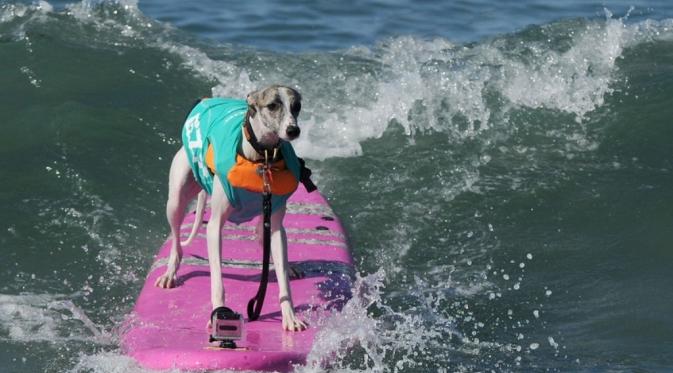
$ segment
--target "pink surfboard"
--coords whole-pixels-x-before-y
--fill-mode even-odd
[[[160,249],[122,334],[121,345],[124,352],[134,358],[142,366],[149,369],[212,370],[224,369],[290,371],[296,364],[305,364],[317,331],[314,325],[301,332],[282,331],[276,277],[271,266],[265,301],[258,321],[248,322],[246,311],[248,302],[256,293],[261,275],[262,249],[254,235],[256,220],[239,226],[229,223],[222,230],[222,274],[226,295],[226,306],[245,316],[245,336],[237,342],[238,349],[222,349],[208,342],[206,324],[211,313],[209,271],[207,258],[206,225],[202,224],[192,244],[184,248],[183,262],[178,271],[178,287],[171,289],[159,289],[154,286],[155,279],[164,272],[170,247],[170,238]],[[353,268],[352,260],[342,226],[322,195],[318,191],[308,194],[301,184],[290,200],[284,222],[288,238],[288,253],[290,265],[304,276],[290,281],[295,310],[304,320],[308,312],[326,308],[340,308],[350,297]],[[189,234],[194,218],[193,211],[185,218],[182,228],[183,239]],[[204,223],[209,217],[209,211],[205,210]]]

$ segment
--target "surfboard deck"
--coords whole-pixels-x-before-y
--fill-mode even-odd
[[[170,247],[170,237],[160,248],[131,314],[128,318],[121,336],[121,349],[144,367],[149,369],[216,370],[224,369],[289,371],[297,364],[305,364],[317,331],[314,325],[301,332],[282,331],[276,278],[272,265],[264,305],[258,321],[249,322],[246,315],[247,303],[256,293],[261,275],[262,248],[253,234],[257,219],[239,226],[227,222],[222,232],[222,274],[226,296],[226,306],[245,316],[245,336],[237,342],[238,349],[221,349],[209,342],[206,327],[211,311],[210,296],[210,275],[207,258],[206,225],[202,224],[192,244],[184,248],[183,260],[177,274],[178,286],[172,289],[161,289],[154,286],[155,279],[164,273]],[[295,310],[304,320],[307,313],[322,308],[339,308],[349,299],[354,268],[342,225],[322,195],[317,191],[308,194],[301,184],[289,201],[284,223],[288,238],[288,253],[290,265],[304,276],[290,281]],[[195,217],[192,211],[186,216],[181,229],[183,239],[188,235]],[[210,213],[206,208],[203,221],[207,223]]]

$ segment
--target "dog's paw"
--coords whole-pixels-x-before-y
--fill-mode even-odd
[[[288,318],[284,317],[283,316],[282,326],[284,330],[289,331],[302,331],[307,329],[307,324],[303,321],[293,315],[293,316]]]
[[[307,324],[296,316],[293,309],[289,304],[289,302],[284,302],[281,304],[282,322],[282,326],[283,330],[290,331],[302,331],[307,329]]]
[[[157,287],[165,289],[172,288],[176,287],[177,283],[177,281],[176,277],[174,273],[166,273],[157,278],[154,285]]]

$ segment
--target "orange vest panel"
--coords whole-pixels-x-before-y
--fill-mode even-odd
[[[237,154],[236,159],[236,163],[230,170],[226,178],[230,182],[232,187],[244,189],[252,192],[263,193],[263,178],[257,171],[261,164],[250,161],[243,157]],[[284,195],[292,193],[298,188],[298,181],[287,167],[283,159],[272,164],[271,173],[271,190],[273,195]],[[206,164],[212,173],[215,174],[215,170],[214,151],[212,145],[209,145],[205,157]]]

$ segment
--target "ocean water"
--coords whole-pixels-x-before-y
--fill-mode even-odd
[[[353,298],[340,313],[327,318],[308,365],[297,372],[333,371],[342,372],[673,371],[673,34],[673,3],[666,1],[567,1],[556,4],[535,0],[504,2],[490,0],[444,2],[394,0],[325,2],[304,0],[293,2],[81,1],[22,2],[0,1],[0,205],[0,372],[143,372],[117,347],[120,323],[131,310],[154,253],[168,233],[164,212],[169,161],[179,146],[180,123],[194,98],[209,94],[240,97],[258,87],[277,82],[295,86],[303,93],[302,134],[295,147],[315,172],[315,181],[346,225],[358,271]]]

